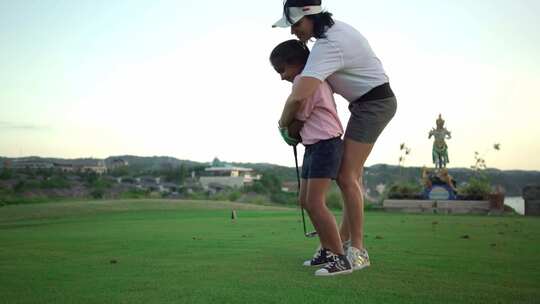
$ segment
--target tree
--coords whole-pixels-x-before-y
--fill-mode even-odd
[[[182,166],[176,168],[172,168],[172,167],[161,173],[164,175],[166,181],[168,182],[172,182],[180,184],[183,184],[188,175],[188,172],[184,164],[180,165]]]
[[[260,182],[265,189],[266,189],[267,193],[274,193],[281,192],[281,185],[282,183],[278,176],[272,173],[268,172],[264,173],[259,182]]]
[[[14,174],[13,175],[13,170],[9,168],[4,167],[0,172],[0,180],[7,180],[12,178]]]

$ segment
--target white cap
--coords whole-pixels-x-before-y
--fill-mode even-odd
[[[284,14],[282,18],[272,25],[273,28],[280,27],[285,28],[289,27],[297,22],[305,16],[310,15],[318,14],[322,12],[322,6],[306,6],[302,7],[291,7],[287,8],[289,13],[289,16],[292,22],[292,25]]]

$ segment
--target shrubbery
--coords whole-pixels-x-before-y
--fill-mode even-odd
[[[234,202],[238,200],[241,196],[242,195],[240,191],[236,190],[230,192],[227,197],[229,201]]]
[[[101,177],[92,174],[87,178],[88,186],[89,186],[91,190],[90,192],[90,196],[95,199],[101,199],[105,197],[106,191],[106,190],[111,188],[112,186],[112,182]]]
[[[54,176],[41,181],[39,187],[43,189],[61,189],[70,188],[71,186],[69,182],[64,178],[60,176]]]
[[[124,192],[120,194],[120,198],[125,199],[139,199],[148,197],[148,191],[137,189],[131,189],[128,191]]]
[[[298,200],[297,195],[298,194],[287,192],[280,191],[276,193],[272,193],[270,196],[270,200],[274,203],[286,205],[293,205],[298,204]]]
[[[488,194],[491,192],[491,185],[487,177],[482,175],[478,175],[480,176],[471,177],[466,185],[458,188],[458,195],[468,197],[472,199],[487,199]]]
[[[14,174],[13,175],[13,170],[6,168],[4,168],[0,170],[0,180],[8,180],[12,178],[13,178]]]
[[[336,210],[342,210],[343,208],[343,203],[344,205],[343,199],[341,193],[338,188],[338,190],[332,190],[328,192],[326,197],[326,201],[328,208]]]
[[[402,182],[396,183],[391,185],[388,190],[387,197],[391,199],[416,199],[421,198],[422,187],[418,184],[411,182]]]

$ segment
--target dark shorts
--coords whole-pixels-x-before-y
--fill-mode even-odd
[[[302,173],[301,175],[303,179],[322,178],[336,179],[339,169],[343,152],[343,143],[340,137],[331,139],[323,140],[311,145],[306,145],[302,168]]]
[[[345,133],[345,138],[351,139],[358,142],[371,144],[375,143],[381,133],[396,113],[397,105],[397,101],[395,96],[394,96],[384,98],[367,100],[358,100],[349,104],[349,109],[351,114]]]

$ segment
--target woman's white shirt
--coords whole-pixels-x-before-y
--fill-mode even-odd
[[[312,49],[306,65],[301,75],[303,76],[316,78],[322,81],[326,80],[331,86],[334,92],[340,95],[350,102],[353,102],[372,89],[389,81],[381,62],[374,53],[366,38],[359,32],[351,26],[345,23],[336,20],[334,25],[325,32],[326,38],[317,39]]]

